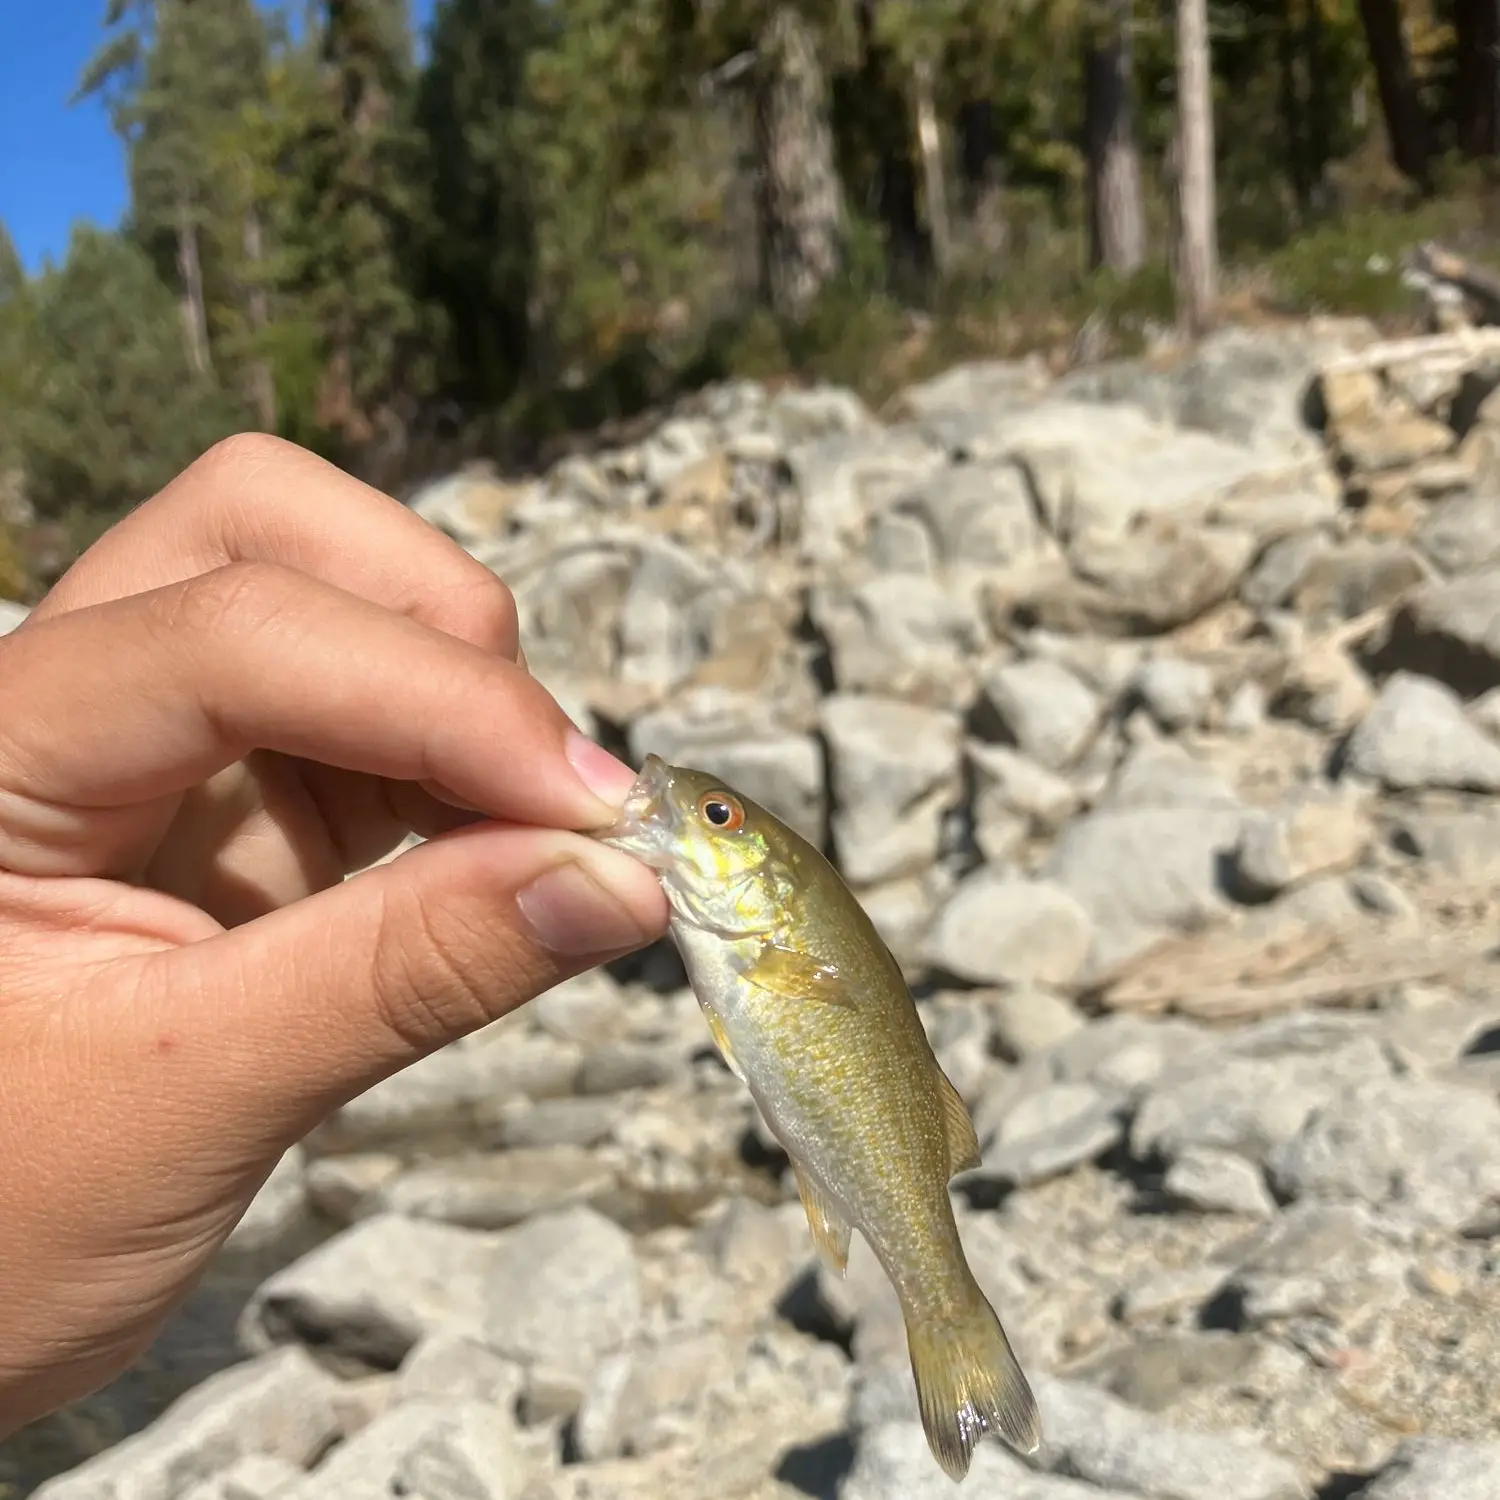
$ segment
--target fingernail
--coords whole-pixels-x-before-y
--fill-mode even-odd
[[[607,886],[582,861],[570,860],[548,869],[520,891],[516,903],[539,944],[556,953],[572,956],[637,948],[656,938],[626,901]],[[629,856],[601,850],[609,860],[625,860],[634,865]],[[643,875],[645,867],[635,866]]]
[[[569,730],[565,740],[565,753],[576,774],[590,792],[611,806],[617,808],[623,805],[626,794],[635,780],[635,772],[592,740],[575,730]]]

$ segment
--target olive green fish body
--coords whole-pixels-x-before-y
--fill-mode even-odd
[[[954,1173],[979,1164],[978,1147],[967,1109],[938,1064],[899,967],[867,914],[820,851],[765,811],[710,777],[649,757],[619,823],[600,837],[657,867],[673,910],[671,932],[721,1055],[750,1091],[771,1130],[791,1158],[814,1241],[823,1257],[842,1274],[852,1228],[861,1231],[901,1299],[924,1428],[935,1457],[956,1481],[966,1475],[977,1439],[992,1429],[1026,1453],[1041,1441],[1036,1405],[999,1323],[967,1265],[947,1190]]]

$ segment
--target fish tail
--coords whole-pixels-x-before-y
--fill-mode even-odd
[[[968,1473],[973,1451],[981,1437],[995,1430],[1020,1453],[1033,1454],[1042,1442],[1038,1406],[996,1314],[976,1285],[969,1312],[957,1320],[924,1320],[912,1309],[905,1314],[907,1342],[923,1426],[933,1455],[951,1479],[960,1483]]]

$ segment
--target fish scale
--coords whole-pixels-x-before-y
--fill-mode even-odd
[[[1023,1453],[1035,1452],[1041,1437],[1037,1405],[1001,1326],[967,1264],[947,1188],[953,1174],[979,1164],[978,1148],[968,1110],[937,1062],[900,968],[862,906],[824,855],[773,815],[709,775],[648,756],[617,823],[596,836],[653,867],[672,906],[671,932],[721,1056],[747,1087],[792,1162],[814,1242],[824,1259],[842,1275],[853,1229],[863,1234],[901,1301],[921,1420],[936,1462],[957,1482],[966,1477],[976,1443],[993,1431]]]

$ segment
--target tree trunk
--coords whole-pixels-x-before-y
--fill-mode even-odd
[[[1105,34],[1092,36],[1085,55],[1085,142],[1087,161],[1091,268],[1104,267],[1126,276],[1139,269],[1145,258],[1145,234],[1140,165],[1134,132],[1131,0],[1109,0]]]
[[[828,90],[814,34],[797,9],[787,3],[776,8],[759,41],[756,89],[756,129],[759,176],[763,285],[774,312],[794,320],[803,319],[821,290],[840,269],[843,253],[845,207],[828,116]]]
[[[1277,36],[1280,98],[1286,165],[1299,210],[1305,214],[1311,202],[1310,148],[1299,73],[1300,38],[1296,18],[1299,0],[1283,0],[1283,10]],[[1312,0],[1311,9],[1316,9],[1316,0]]]
[[[211,367],[205,300],[197,232],[186,198],[178,203],[176,235],[178,269],[181,285],[180,304],[186,350],[190,366],[195,374],[207,374]]]
[[[1218,261],[1212,75],[1205,0],[1177,0],[1177,122],[1179,169],[1179,240],[1177,301],[1180,325],[1190,336],[1203,332],[1209,324],[1217,297]]]
[[[1307,83],[1304,114],[1308,180],[1311,186],[1314,205],[1320,207],[1325,194],[1325,173],[1333,147],[1334,118],[1329,87],[1331,71],[1327,61],[1327,48],[1320,0],[1304,0],[1300,50]]]
[[[1391,158],[1396,167],[1426,193],[1431,186],[1427,122],[1414,84],[1398,0],[1360,0],[1360,10],[1385,120]]]
[[[963,210],[969,238],[987,263],[997,260],[1005,253],[1008,238],[1004,207],[1004,179],[992,104],[989,100],[969,100],[958,111],[959,160]]]
[[[924,58],[914,67],[913,82],[918,144],[923,170],[926,215],[935,268],[940,278],[948,275],[952,264],[952,234],[947,202],[941,136],[935,104],[931,63]]]
[[[1495,0],[1455,0],[1454,11],[1457,70],[1455,93],[1458,145],[1465,155],[1478,158],[1497,154],[1497,89],[1500,85],[1496,51],[1500,43],[1500,4]]]
[[[268,298],[261,274],[264,252],[262,228],[259,212],[252,208],[245,215],[243,226],[243,248],[249,277],[246,304],[247,323],[258,346],[262,344],[269,324]],[[262,352],[251,360],[247,376],[248,396],[256,410],[259,425],[266,432],[276,431],[277,412],[274,380],[268,357]]]

